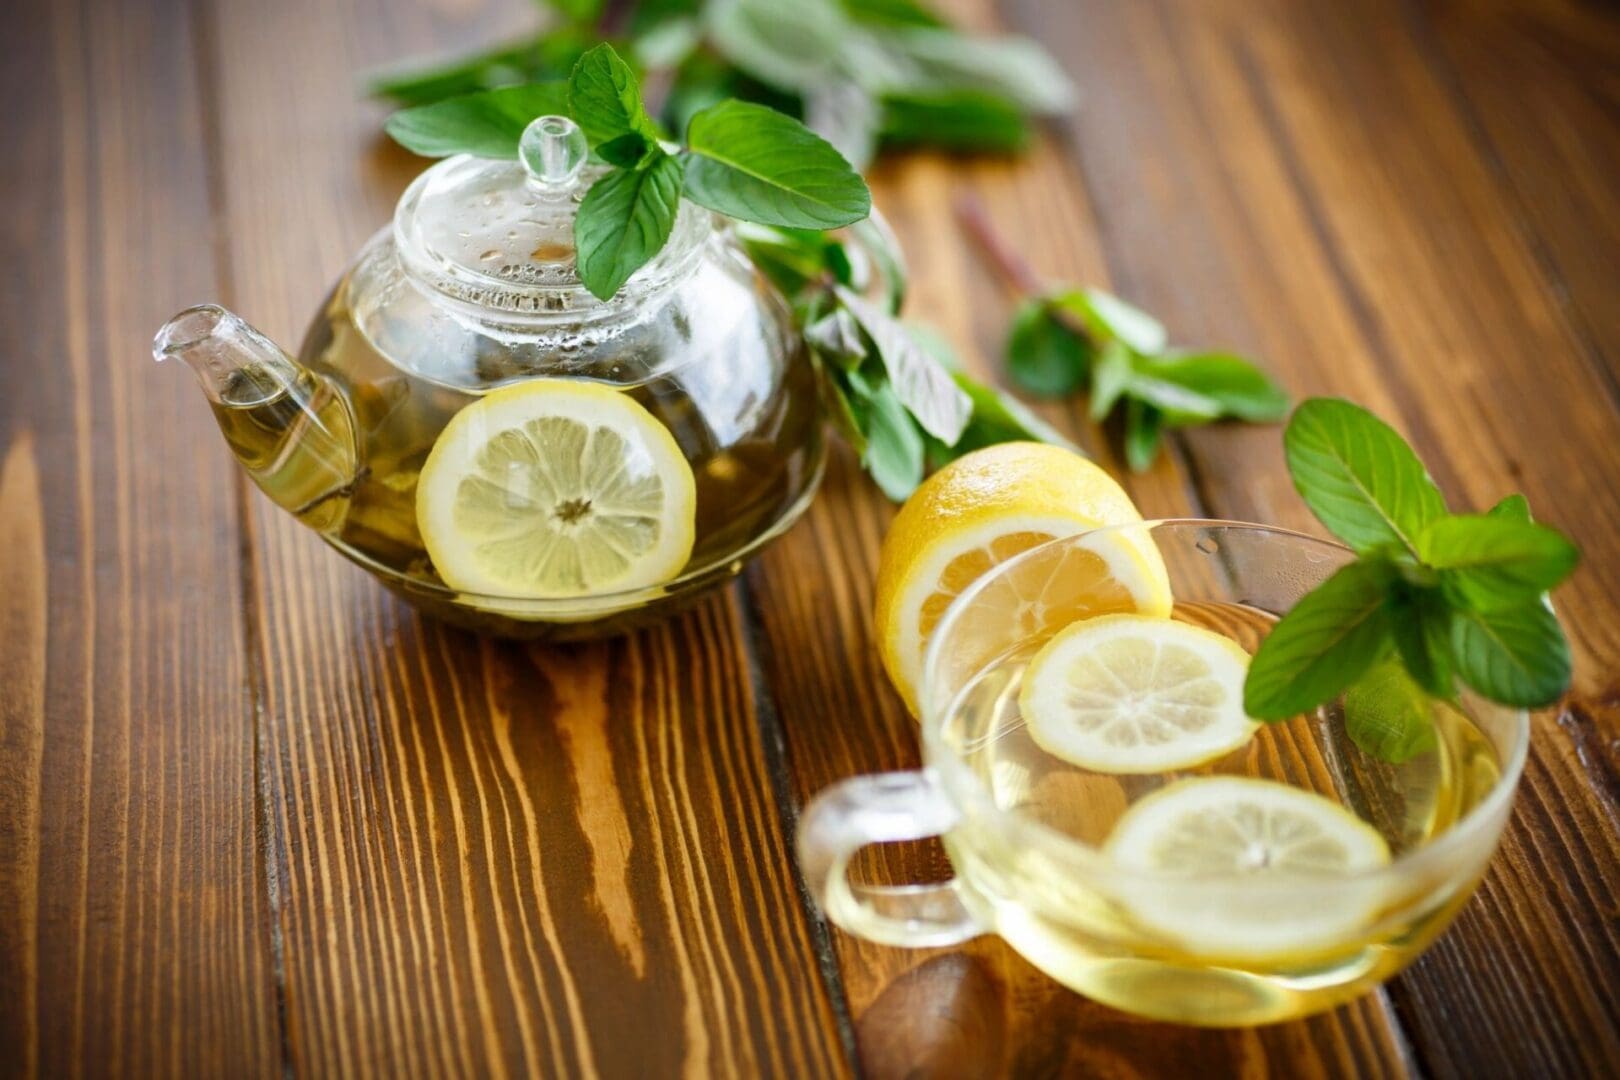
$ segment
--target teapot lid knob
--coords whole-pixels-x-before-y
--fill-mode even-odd
[[[549,115],[537,118],[526,127],[520,139],[519,156],[530,180],[548,194],[559,196],[572,190],[587,160],[589,151],[586,136],[575,122],[565,116]]]

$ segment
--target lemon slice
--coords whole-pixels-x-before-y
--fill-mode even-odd
[[[1247,743],[1258,727],[1242,710],[1242,690],[1250,656],[1232,639],[1202,628],[1164,618],[1124,614],[1094,618],[1073,624],[1052,638],[1029,664],[1020,695],[1020,709],[1032,739],[1047,753],[1079,766],[1099,772],[1141,774],[1181,769],[1219,757]]]
[[[1387,843],[1375,829],[1329,798],[1277,781],[1218,775],[1177,781],[1134,803],[1115,825],[1104,847],[1115,863],[1128,869],[1155,872],[1187,881],[1140,882],[1123,890],[1133,916],[1140,923],[1201,954],[1243,958],[1311,955],[1366,929],[1377,915],[1379,894],[1373,884],[1353,876],[1386,865],[1391,857]]]
[[[880,555],[875,608],[875,629],[884,665],[909,707],[916,713],[923,658],[930,635],[953,600],[990,569],[1040,544],[1102,526],[1140,522],[1141,516],[1119,484],[1096,464],[1066,448],[1036,443],[1003,443],[967,454],[930,477],[905,504],[887,532]],[[961,641],[964,665],[991,658],[1001,648],[1088,614],[1124,611],[1168,614],[1172,600],[1163,561],[1145,528],[1136,533],[1105,534],[1065,559],[1062,566],[1042,566],[981,595],[974,623],[984,629],[984,642]]]
[[[440,576],[455,590],[501,596],[542,598],[569,597],[650,586],[672,578],[688,563],[694,539],[695,485],[692,469],[668,429],[626,393],[598,384],[573,380],[533,379],[491,393],[456,414],[437,439],[421,471],[417,492],[417,519],[424,544]]]

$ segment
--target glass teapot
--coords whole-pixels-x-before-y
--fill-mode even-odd
[[[427,169],[402,195],[391,224],[366,243],[312,323],[296,361],[234,314],[212,304],[182,310],[159,331],[153,346],[158,360],[179,356],[194,369],[232,452],[266,496],[417,607],[455,624],[502,636],[575,638],[605,635],[651,619],[731,575],[805,511],[821,478],[825,449],[818,376],[783,300],[752,265],[725,219],[683,201],[667,244],[607,302],[590,295],[574,272],[574,213],[595,175],[582,133],[565,117],[541,117],[526,130],[515,162],[453,156]]]

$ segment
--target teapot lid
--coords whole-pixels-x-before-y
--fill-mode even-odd
[[[521,136],[518,161],[455,156],[430,167],[409,186],[397,205],[392,228],[401,260],[409,276],[474,316],[533,321],[593,321],[597,316],[624,311],[685,273],[712,226],[712,219],[683,201],[667,244],[610,301],[600,301],[583,286],[575,267],[574,222],[581,200],[604,168],[590,163],[585,135],[570,118],[546,115],[533,121]]]

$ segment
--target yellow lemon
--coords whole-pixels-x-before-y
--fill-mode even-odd
[[[934,474],[913,494],[896,517],[881,547],[875,606],[875,630],[885,668],[915,714],[923,657],[930,635],[953,600],[991,568],[1044,542],[1104,526],[1140,522],[1142,517],[1118,483],[1096,464],[1070,450],[1045,444],[1020,442],[994,445],[966,455]],[[1102,535],[1067,552],[1061,567],[1045,569],[1039,581],[1003,580],[981,596],[975,623],[998,640],[1032,636],[1090,615],[1118,612],[1168,615],[1172,600],[1163,562],[1146,531]]]
[[[423,541],[439,575],[454,589],[497,596],[547,598],[579,596],[651,586],[676,576],[689,560],[694,539],[695,485],[692,469],[669,430],[628,394],[598,383],[559,379],[533,379],[492,392],[455,415],[437,439],[421,471],[417,491],[417,519]]]

